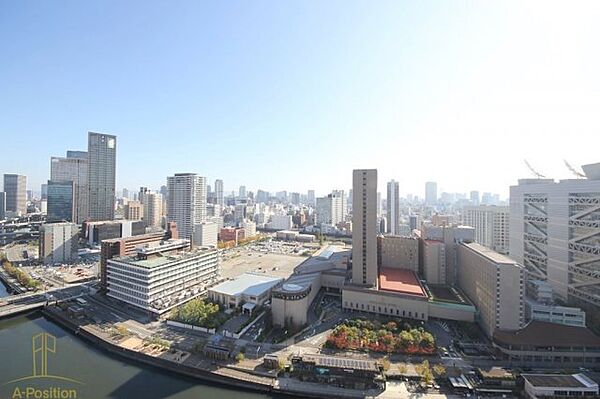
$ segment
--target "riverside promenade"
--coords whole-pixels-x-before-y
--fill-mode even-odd
[[[42,311],[44,316],[80,337],[89,343],[109,353],[175,373],[234,388],[260,392],[307,398],[321,398],[325,397],[350,399],[373,398],[383,399],[403,397],[406,392],[404,384],[390,383],[385,391],[365,390],[365,391],[346,389],[319,384],[300,381],[292,378],[279,378],[274,371],[261,371],[245,368],[236,364],[221,364],[210,360],[199,354],[177,349],[168,349],[157,343],[149,342],[134,335],[123,337],[117,337],[108,333],[97,325],[88,323],[84,324],[80,321],[69,316],[67,312],[56,306],[47,306]],[[430,395],[415,395],[425,397]]]

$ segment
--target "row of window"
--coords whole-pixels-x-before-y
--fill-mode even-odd
[[[425,313],[414,312],[412,311],[400,310],[396,308],[389,308],[385,306],[383,308],[380,306],[371,305],[362,303],[362,304],[344,301],[344,307],[352,309],[368,311],[369,312],[374,312],[392,315],[404,317],[414,318],[426,320],[426,316]]]

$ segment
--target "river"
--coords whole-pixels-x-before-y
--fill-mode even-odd
[[[97,349],[44,318],[38,312],[28,316],[22,316],[0,321],[0,398],[12,398],[17,388],[22,392],[29,387],[40,390],[46,390],[56,387],[67,390],[76,390],[76,398],[136,398],[151,399],[155,398],[202,399],[257,399],[274,398],[269,395],[229,389],[167,372],[121,359],[103,352]],[[56,337],[56,345],[52,348],[51,337],[47,348],[55,349],[55,353],[47,353],[47,375],[65,377],[82,382],[78,383],[56,378],[34,378],[12,383],[7,382],[24,377],[33,375],[32,348],[32,336],[46,332]]]
[[[7,289],[7,288],[1,280],[0,281],[0,298],[5,297],[9,295],[11,295],[10,294]]]

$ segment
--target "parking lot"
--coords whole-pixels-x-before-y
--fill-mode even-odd
[[[27,262],[33,259],[38,259],[39,250],[38,246],[36,242],[30,242],[28,243],[16,243],[10,244],[1,249],[4,251],[8,260],[13,263],[17,264],[21,262]]]
[[[23,267],[24,270],[34,279],[44,283],[47,288],[66,286],[64,285],[79,283],[91,280],[96,278],[98,273],[98,264],[94,263],[95,264],[83,264],[56,266],[37,266]]]
[[[261,253],[245,250],[238,250],[233,253],[225,255],[221,264],[221,273],[223,278],[232,278],[247,272],[262,273],[271,276],[287,278],[291,275],[295,267],[304,261],[307,257],[266,253]]]

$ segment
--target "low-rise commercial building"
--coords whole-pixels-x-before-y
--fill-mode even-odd
[[[586,375],[582,373],[569,375],[559,374],[522,374],[521,376],[524,382],[524,390],[527,398],[534,399],[548,397],[596,397],[599,392],[598,384]]]
[[[585,312],[578,308],[561,306],[549,305],[537,302],[529,298],[525,298],[525,304],[526,316],[527,320],[536,320],[568,325],[583,327],[586,326]]]
[[[570,366],[600,365],[600,338],[584,327],[578,327],[539,321],[532,321],[523,328],[515,331],[509,331],[495,330],[493,337],[494,346],[503,353],[515,364],[524,364],[545,362],[552,363],[563,363]]]
[[[220,230],[219,237],[220,240],[226,242],[230,241],[234,241],[237,246],[239,241],[245,238],[244,229],[236,227],[225,227]]]
[[[237,308],[245,304],[251,304],[257,306],[261,306],[270,299],[272,290],[277,287],[283,282],[283,278],[274,277],[257,274],[245,273],[232,280],[226,281],[215,286],[209,289],[208,293],[208,297],[211,301],[222,304],[226,308]]]
[[[315,241],[315,236],[310,234],[302,234],[297,231],[284,230],[276,231],[276,239],[288,241],[311,242]]]
[[[375,361],[369,360],[359,360],[352,358],[345,358],[321,355],[305,354],[305,355],[292,357],[291,361],[292,365],[292,374],[297,378],[303,381],[315,382],[344,388],[364,390],[369,389],[385,389],[385,379],[383,375],[383,367]]]

